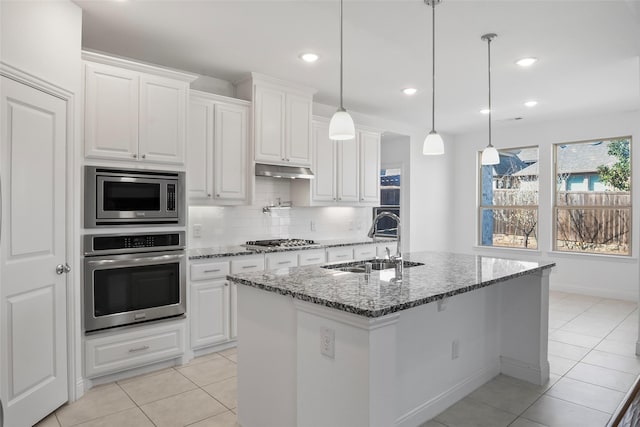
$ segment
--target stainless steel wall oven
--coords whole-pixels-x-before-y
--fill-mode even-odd
[[[145,224],[161,224],[184,225],[186,213],[185,208],[185,172],[175,172],[108,168],[91,166],[85,166],[85,228],[91,228],[105,226],[138,225]]]
[[[84,284],[83,291],[84,311],[83,324],[85,332],[182,315],[186,312],[186,260],[184,239],[186,234],[182,231],[177,232],[99,235],[85,235],[84,240]]]

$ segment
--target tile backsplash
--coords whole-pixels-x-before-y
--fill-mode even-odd
[[[285,209],[273,209],[268,213],[263,213],[262,207],[290,201],[290,180],[256,177],[255,202],[250,206],[217,207],[207,206],[189,206],[189,230],[188,234],[189,248],[199,248],[225,246],[241,244],[248,240],[257,240],[273,238],[303,238],[317,240],[360,238],[365,237],[372,220],[372,207],[293,207]],[[201,237],[197,238],[193,236],[194,225],[201,225]]]

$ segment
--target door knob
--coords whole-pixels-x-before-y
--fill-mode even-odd
[[[68,273],[71,271],[71,267],[66,263],[64,265],[62,264],[58,264],[56,267],[56,272],[58,275],[62,275],[64,273]]]

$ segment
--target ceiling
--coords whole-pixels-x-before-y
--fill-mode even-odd
[[[487,105],[487,44],[479,39],[483,33],[494,32],[499,35],[492,43],[492,97],[494,126],[513,124],[516,117],[523,118],[516,123],[529,123],[560,118],[640,109],[640,0],[548,0],[444,0],[436,8],[436,130],[445,133],[460,133],[486,126],[487,118],[478,112]],[[337,0],[290,0],[286,1],[150,0],[74,0],[83,10],[83,47],[219,78],[234,82],[254,71],[313,87],[318,90],[314,101],[337,106],[339,81],[339,4]],[[431,118],[431,9],[420,0],[344,0],[344,105],[349,110],[382,117],[429,130]],[[526,70],[514,64],[516,60],[526,56],[538,57],[539,62]],[[302,62],[297,56],[307,50],[321,55],[315,65]],[[406,87],[417,87],[418,93],[410,98],[400,91]],[[531,109],[522,104],[529,99],[540,103]]]

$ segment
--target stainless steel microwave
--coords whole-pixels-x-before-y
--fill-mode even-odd
[[[109,226],[136,225],[185,225],[185,172],[177,172],[122,169],[118,169],[90,166],[85,166],[85,193],[84,208],[85,228],[91,228]]]

